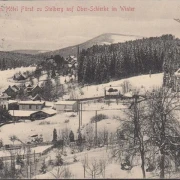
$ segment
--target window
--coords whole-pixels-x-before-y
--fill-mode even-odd
[[[29,109],[32,109],[32,105],[29,105]]]
[[[22,105],[22,109],[25,109],[25,105]]]
[[[36,105],[36,109],[39,109],[39,107],[40,106]]]

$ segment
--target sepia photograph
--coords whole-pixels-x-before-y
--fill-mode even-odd
[[[135,178],[146,179],[163,179],[180,178],[180,30],[180,1],[176,0],[78,0],[50,0],[30,1],[0,0],[0,7],[0,179],[131,179]]]

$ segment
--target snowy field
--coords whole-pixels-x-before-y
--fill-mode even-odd
[[[75,133],[75,137],[79,126],[79,118],[77,114],[77,113],[72,113],[68,112],[70,113],[65,113],[57,114],[51,117],[41,120],[33,121],[27,120],[13,124],[8,124],[1,127],[0,132],[0,136],[3,141],[4,144],[12,144],[12,143],[9,139],[10,136],[15,135],[23,141],[26,142],[30,140],[30,136],[36,134],[40,135],[41,133],[43,136],[44,141],[52,141],[53,137],[53,129],[56,128],[58,133],[60,133],[60,130],[67,128]],[[100,113],[104,114],[108,116],[108,119],[100,122],[98,122],[99,126],[97,126],[102,128],[106,127],[111,131],[115,131],[117,127],[118,127],[120,123],[116,118],[117,117],[124,117],[124,115],[123,110],[101,110],[97,112]],[[91,118],[96,115],[94,110],[91,111],[83,111],[82,116],[82,125],[85,125],[84,126],[89,123]],[[69,117],[73,114],[75,115],[75,117]],[[65,123],[65,120],[69,120],[69,122]],[[14,143],[18,143],[20,142],[16,142]]]
[[[88,158],[89,165],[94,159],[99,160],[106,160],[107,164],[106,167],[105,178],[130,178],[143,178],[141,169],[140,165],[138,165],[134,167],[130,170],[126,171],[127,170],[121,170],[120,162],[116,162],[110,159],[111,153],[110,155],[110,150],[108,150],[105,148],[107,147],[103,148],[91,150],[87,152],[77,153],[76,155],[78,162],[74,163],[73,160],[73,156],[75,155],[68,155],[67,157],[63,157],[64,161],[69,163],[68,167],[74,179],[83,179],[84,177],[84,172],[82,164],[82,161],[85,157]],[[57,167],[54,167],[52,171],[48,172],[45,174],[38,175],[35,177],[32,178],[35,179],[33,178],[39,179],[52,179],[56,178],[51,174],[57,175]],[[55,159],[55,153],[53,152],[52,151],[49,155],[50,158],[51,156],[51,160]],[[147,178],[152,178],[153,176],[153,174],[149,173],[147,173]],[[91,178],[90,174],[86,173],[86,178]],[[102,177],[104,176],[100,175],[95,178],[104,178]]]
[[[148,75],[144,75],[136,76],[129,78],[116,81],[113,81],[108,83],[96,85],[88,86],[86,86],[81,89],[83,93],[83,95],[81,95],[79,89],[77,89],[75,93],[77,94],[78,98],[88,98],[93,97],[104,96],[104,89],[105,87],[116,86],[120,86],[122,85],[124,81],[130,81],[128,82],[132,85],[133,89],[140,89],[142,86],[146,89],[144,90],[150,91],[154,88],[161,86],[163,82],[163,73],[158,73],[160,74],[152,74],[151,77]]]

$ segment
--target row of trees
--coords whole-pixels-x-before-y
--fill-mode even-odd
[[[172,64],[172,63],[178,66],[179,60],[179,51],[178,47],[179,39],[175,39],[172,35],[164,35],[160,37],[143,38],[143,39],[122,43],[107,45],[95,45],[92,47],[82,51],[79,56],[78,61],[78,78],[79,82],[86,84],[87,83],[101,83],[110,81],[110,79],[120,79],[141,74],[154,73],[162,72],[163,69],[162,66],[164,62],[168,62],[168,64]],[[178,68],[174,66],[173,68]]]
[[[23,54],[11,52],[5,52],[1,51],[0,54],[0,70],[5,70],[9,68],[11,69],[13,68],[22,67],[20,66],[26,67],[31,65],[36,64],[43,61],[43,58],[42,57],[38,57],[34,55],[27,54]]]

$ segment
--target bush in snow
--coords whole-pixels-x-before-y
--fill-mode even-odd
[[[104,119],[108,119],[108,116],[103,114],[98,114],[97,116],[93,116],[91,119],[91,123],[93,123],[97,121],[98,122]]]

